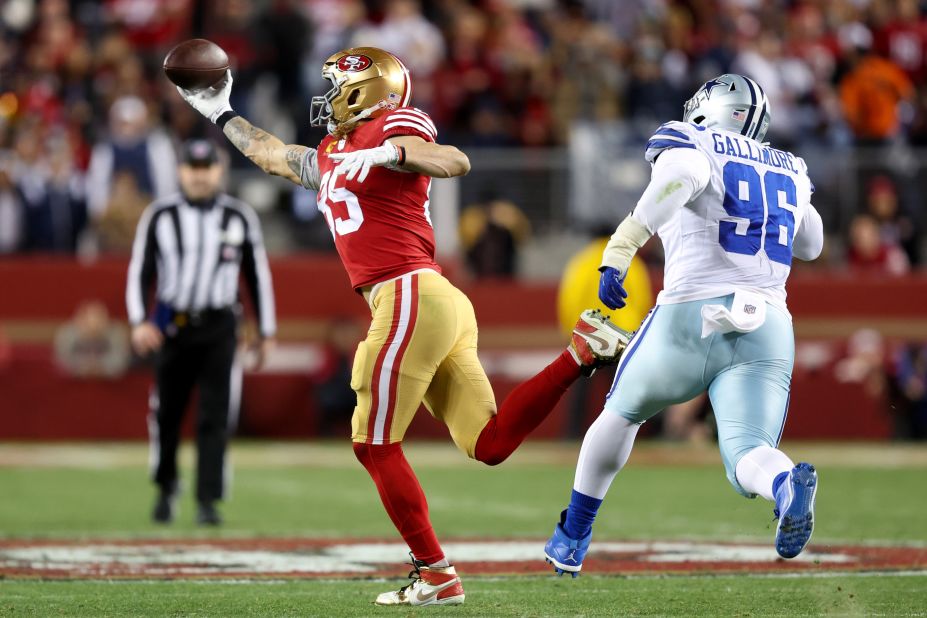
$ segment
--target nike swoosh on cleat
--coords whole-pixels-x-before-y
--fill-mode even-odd
[[[574,329],[573,333],[578,335],[584,338],[590,339],[599,343],[601,347],[599,348],[598,352],[606,352],[609,347],[608,341],[603,338],[597,336],[589,333],[582,333]]]
[[[436,588],[430,593],[423,595],[421,590],[415,590],[415,600],[419,603],[423,604],[433,599],[444,590],[456,584],[459,580],[458,579],[454,579]]]

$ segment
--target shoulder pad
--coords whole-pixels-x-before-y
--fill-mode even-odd
[[[649,139],[645,148],[645,159],[652,164],[663,151],[672,148],[696,148],[696,132],[705,131],[704,127],[684,122],[670,121],[660,126]]]

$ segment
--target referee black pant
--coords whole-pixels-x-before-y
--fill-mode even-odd
[[[230,416],[237,415],[239,380],[232,374],[237,343],[236,318],[231,309],[209,311],[189,318],[183,316],[181,322],[188,320],[173,337],[167,336],[156,360],[156,388],[152,402],[150,429],[152,464],[155,483],[165,492],[174,493],[177,488],[177,455],[182,421],[195,385],[199,387],[199,401],[196,422],[197,462],[196,498],[202,502],[220,500],[224,492],[225,456],[229,433],[234,430],[234,419],[230,424]]]

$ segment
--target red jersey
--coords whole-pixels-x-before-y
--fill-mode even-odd
[[[347,181],[344,174],[334,175],[334,169],[339,162],[329,158],[329,154],[350,152],[377,147],[393,136],[417,136],[429,142],[435,142],[436,128],[427,114],[414,108],[407,107],[394,110],[380,117],[363,123],[340,141],[328,135],[321,142],[316,153],[320,182],[317,201],[319,210],[323,213],[332,232],[336,248],[348,273],[352,286],[356,289],[394,278],[417,269],[428,268],[441,272],[435,261],[435,239],[429,211],[430,177],[421,174],[392,170],[382,166],[372,167],[363,183],[353,180]]]

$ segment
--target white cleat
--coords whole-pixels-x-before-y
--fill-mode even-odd
[[[569,349],[575,360],[580,364],[584,375],[591,375],[595,369],[601,366],[617,363],[632,337],[634,333],[629,333],[618,327],[597,309],[583,311],[573,330]]]
[[[425,567],[420,561],[414,561],[413,565],[414,569],[409,575],[413,582],[397,590],[380,594],[374,602],[378,605],[406,605],[417,606],[440,605],[459,605],[464,603],[465,596],[461,581],[453,566],[438,568]]]

